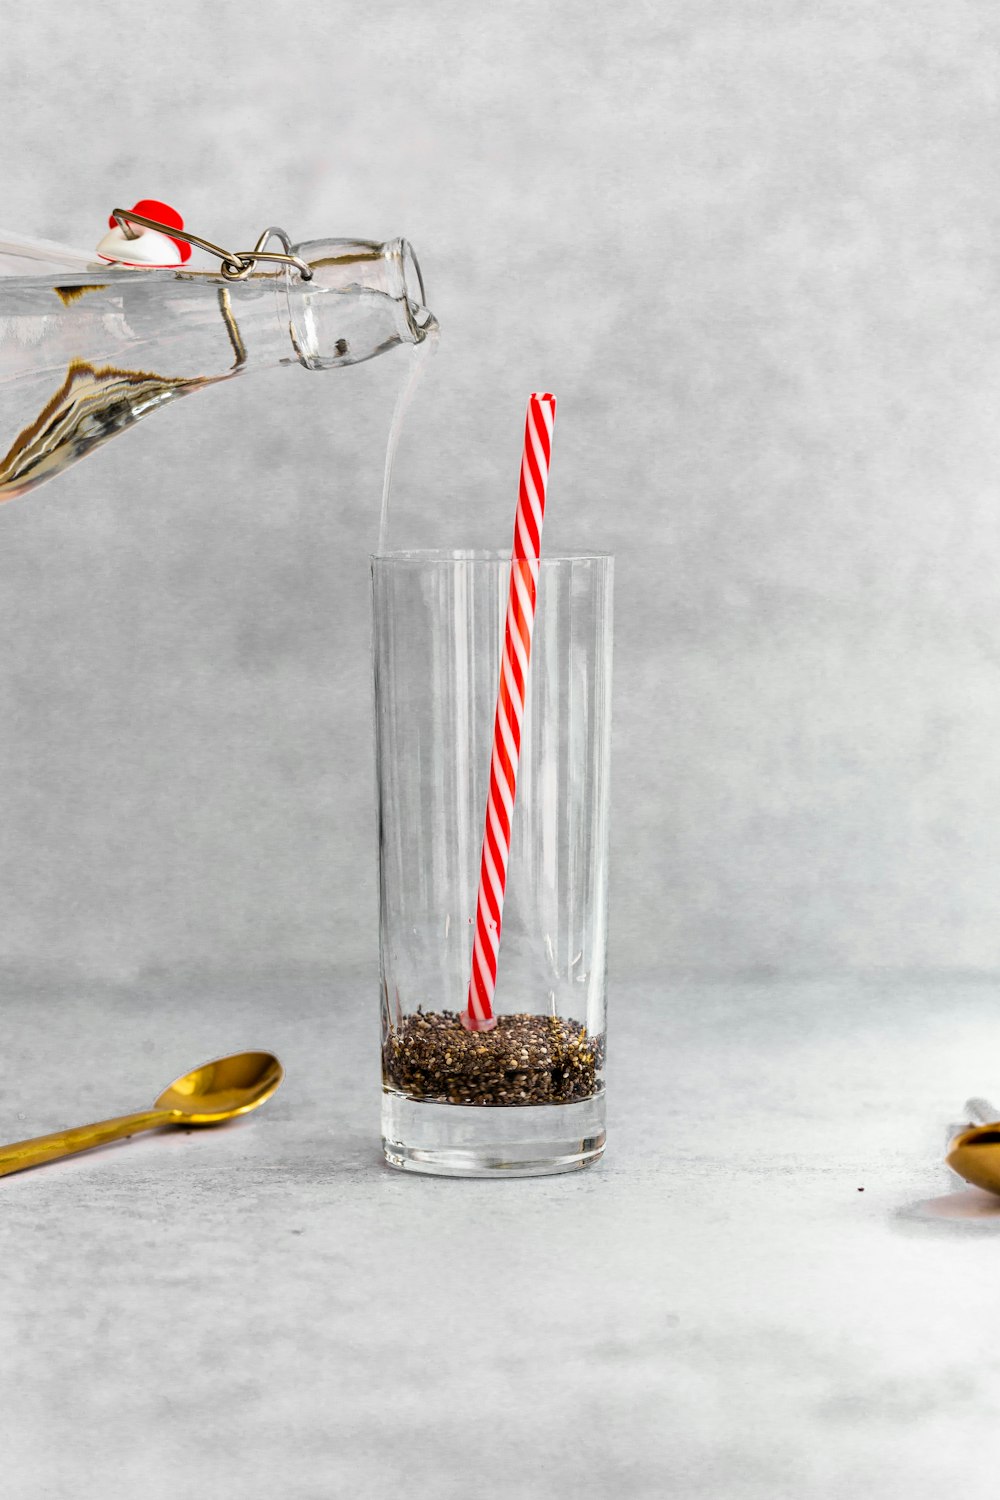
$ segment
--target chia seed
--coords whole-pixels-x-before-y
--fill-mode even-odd
[[[590,1036],[582,1023],[563,1017],[522,1013],[499,1016],[493,1032],[467,1032],[456,1011],[419,1011],[389,1026],[382,1048],[383,1086],[415,1100],[479,1106],[513,1106],[565,1104],[592,1097],[603,1089],[604,1037]]]

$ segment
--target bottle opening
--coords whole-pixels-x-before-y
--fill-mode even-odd
[[[425,335],[431,319],[426,303],[422,274],[413,248],[406,239],[397,239],[386,245],[386,252],[392,263],[398,267],[399,279],[398,297],[402,302],[411,334],[414,342],[421,342]]]

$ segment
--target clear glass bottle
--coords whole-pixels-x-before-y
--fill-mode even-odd
[[[142,418],[179,397],[255,368],[298,362],[317,371],[359,363],[398,345],[421,343],[436,326],[425,305],[420,271],[411,247],[401,238],[385,243],[338,239],[311,241],[292,247],[291,253],[307,263],[313,276],[307,281],[294,266],[260,266],[244,280],[227,280],[219,271],[114,266],[57,245],[0,233],[0,502],[25,493]]]

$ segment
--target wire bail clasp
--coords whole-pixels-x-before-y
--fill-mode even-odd
[[[230,281],[242,281],[250,276],[258,262],[293,264],[304,281],[312,280],[313,272],[309,265],[291,252],[291,243],[286,231],[272,225],[262,233],[252,251],[232,252],[186,230],[168,225],[133,211],[114,208],[111,214],[126,238],[136,238],[129,230],[130,221],[198,247],[221,259],[221,276]],[[283,252],[268,251],[263,248],[273,237],[283,245]]]

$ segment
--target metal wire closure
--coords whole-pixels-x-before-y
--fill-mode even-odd
[[[127,238],[136,238],[129,230],[129,223],[137,223],[162,233],[172,239],[181,239],[221,259],[221,274],[226,280],[241,281],[249,277],[259,261],[280,262],[294,265],[304,281],[312,280],[312,268],[304,261],[292,254],[289,237],[281,228],[271,226],[262,233],[252,251],[232,252],[185,230],[169,226],[132,211],[114,208],[112,215]],[[267,251],[263,248],[271,238],[277,238],[283,247],[283,253]]]

